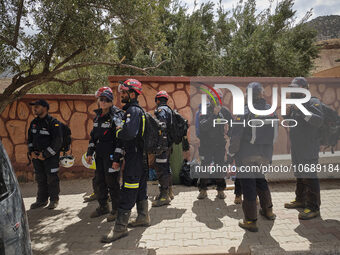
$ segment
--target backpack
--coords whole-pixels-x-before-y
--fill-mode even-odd
[[[180,171],[179,175],[181,184],[182,184],[186,186],[195,186],[197,182],[197,179],[193,179],[192,175],[191,174],[191,168],[190,163],[186,160],[184,160],[181,168]]]
[[[328,147],[332,148],[331,149],[332,153],[334,153],[334,148],[336,147],[337,143],[340,138],[340,117],[336,111],[332,109],[327,105],[321,102],[322,109],[324,116],[324,120],[322,125],[320,128],[320,145]]]
[[[154,118],[150,113],[146,112],[139,105],[138,107],[142,110],[143,114],[143,122],[144,132],[143,134],[144,148],[147,153],[154,154],[160,154],[163,152],[168,150],[168,140],[166,134],[166,124],[161,122],[157,119]]]
[[[172,112],[172,120],[171,125],[168,129],[168,134],[170,142],[171,143],[180,144],[182,141],[183,137],[187,136],[187,132],[189,127],[188,125],[188,121],[177,112],[177,110],[172,110],[168,105],[168,107]]]

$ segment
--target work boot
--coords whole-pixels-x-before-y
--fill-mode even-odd
[[[48,201],[36,201],[35,203],[31,204],[30,209],[36,209],[41,207],[45,207],[48,203]]]
[[[107,214],[111,211],[109,211],[109,207],[107,204],[103,206],[100,206],[93,211],[90,216],[90,218],[94,218],[99,217],[103,215]]]
[[[174,199],[174,195],[173,191],[172,186],[169,186],[168,192],[169,196],[169,197],[172,201]]]
[[[199,191],[199,196],[198,194],[197,199],[203,199],[207,198],[207,190],[202,189],[202,190]]]
[[[306,208],[301,212],[299,213],[298,218],[301,220],[307,220],[315,218],[319,216],[320,216],[320,211],[318,211],[320,210],[314,211],[308,208]]]
[[[95,193],[90,194],[89,196],[85,196],[84,199],[83,203],[84,201],[84,203],[93,201],[97,199],[97,197]]]
[[[260,214],[269,220],[274,220],[276,219],[276,215],[273,213],[273,209],[272,207],[270,208],[262,209],[262,207],[259,211]]]
[[[143,200],[138,202],[137,201],[136,207],[137,205],[137,215],[138,213],[136,220],[128,224],[129,227],[147,227],[151,225],[150,223],[150,219],[148,211],[148,200]]]
[[[117,218],[115,224],[114,229],[110,231],[110,233],[106,236],[104,236],[101,238],[101,242],[104,243],[109,243],[117,240],[128,235],[128,232],[127,227],[131,211],[129,210],[118,209]]]
[[[117,216],[117,211],[111,211],[111,212],[107,217],[107,222],[111,222],[116,220]]]
[[[55,209],[58,205],[59,203],[59,201],[57,200],[53,201],[50,201],[50,202],[47,208],[51,210]]]
[[[217,190],[217,196],[216,197],[220,199],[225,199],[226,197],[225,192],[224,194],[224,190]]]
[[[285,208],[290,209],[300,208],[304,208],[304,203],[294,200],[288,203],[285,203],[284,206]]]
[[[240,220],[239,222],[239,226],[242,228],[251,232],[258,232],[258,228],[256,222],[257,221],[252,221]]]
[[[171,201],[171,200],[168,194],[168,189],[162,189],[159,196],[158,196],[156,200],[152,202],[152,207],[158,207],[166,205],[169,205]]]
[[[242,196],[240,195],[236,195],[234,200],[234,204],[241,204],[242,202]]]

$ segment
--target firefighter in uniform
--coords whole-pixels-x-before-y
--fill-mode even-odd
[[[272,161],[273,147],[277,133],[278,125],[267,124],[256,127],[248,125],[249,120],[260,118],[262,116],[256,116],[251,113],[247,105],[245,105],[244,115],[236,117],[236,122],[241,123],[238,127],[234,123],[231,133],[231,139],[228,154],[227,163],[231,163],[235,160],[238,167],[269,165]],[[256,223],[257,219],[257,208],[256,197],[259,197],[261,209],[259,213],[269,220],[274,220],[276,216],[273,212],[272,206],[271,194],[266,180],[264,174],[260,171],[241,171],[236,174],[240,182],[243,195],[242,207],[244,214],[244,219],[239,222],[240,227],[253,232],[257,232],[258,228]],[[254,108],[260,110],[270,109],[271,106],[265,103],[263,85],[257,82],[251,82],[247,88],[247,95],[251,87]],[[276,113],[269,116],[264,116],[264,119],[276,118]]]
[[[33,113],[37,116],[31,123],[28,132],[28,154],[30,159],[32,159],[35,172],[35,177],[38,184],[38,189],[36,202],[31,205],[31,209],[34,209],[46,206],[50,198],[50,204],[48,205],[48,209],[54,209],[58,206],[60,188],[59,185],[59,179],[58,175],[60,150],[63,142],[63,136],[61,127],[59,122],[48,114],[49,105],[45,100],[41,99],[29,104],[33,106]]]
[[[101,242],[108,243],[128,235],[128,223],[132,209],[136,203],[138,216],[135,221],[130,223],[129,227],[150,226],[150,220],[148,210],[147,181],[148,173],[148,166],[147,155],[144,149],[143,135],[145,128],[145,117],[144,112],[139,105],[137,100],[142,91],[142,85],[138,80],[132,79],[127,79],[119,85],[118,90],[121,94],[122,103],[124,103],[123,109],[125,112],[123,119],[123,125],[117,129],[116,137],[122,141],[125,154],[124,158],[125,164],[123,175],[123,179],[117,217],[114,228],[108,235],[102,237]],[[115,165],[118,169],[118,164]]]
[[[171,141],[168,135],[168,140],[169,144],[168,145],[169,149],[156,156],[155,161],[157,177],[159,182],[160,193],[152,204],[153,207],[157,207],[170,204],[170,202],[174,197],[172,190],[172,177],[169,159],[170,161],[171,147]],[[155,115],[158,120],[166,124],[168,131],[171,126],[172,122],[172,110],[167,104],[169,96],[166,91],[159,91],[156,95],[155,100],[157,107],[155,111]]]
[[[298,125],[289,129],[289,133],[290,139],[292,164],[296,166],[298,170],[304,170],[298,167],[301,166],[310,165],[309,166],[318,164],[320,145],[320,135],[319,130],[323,123],[324,117],[320,100],[314,97],[313,97],[304,105],[311,114],[310,116],[306,116],[294,106],[290,106],[285,117],[285,118],[297,120]],[[296,188],[296,199],[289,203],[285,203],[285,208],[303,208],[304,210],[298,214],[299,219],[306,220],[314,218],[320,215],[320,207],[321,203],[320,196],[320,183],[316,172],[311,172],[307,173],[296,171],[295,175],[297,179]],[[309,85],[307,81],[304,77],[295,77],[290,85],[290,87],[309,89]],[[291,98],[299,98],[304,95],[300,93],[291,93]]]
[[[217,125],[213,128],[213,123],[214,119],[221,119],[228,120],[228,124],[232,118],[231,114],[227,108],[214,105],[214,103],[211,99],[207,109],[207,115],[200,115],[196,121],[198,121],[200,143],[199,152],[201,160],[201,164],[204,166],[209,166],[213,162],[218,165],[223,166],[225,162],[226,146],[226,134],[224,125]],[[200,178],[198,186],[199,190],[199,194],[197,199],[203,199],[207,197],[207,186],[210,178]],[[226,182],[224,178],[214,178],[217,186],[217,198],[221,199],[225,199],[225,195],[224,191],[226,187]],[[222,100],[223,94],[220,89],[215,89],[216,93],[218,94],[220,99]],[[214,92],[211,91],[214,96],[216,101],[218,99]]]
[[[89,195],[84,197],[84,203],[86,202],[90,202],[96,200],[97,200],[97,195],[96,178],[94,174],[94,177],[92,179],[92,183],[93,193]],[[98,99],[100,94],[104,91],[110,89],[109,87],[102,87],[96,91],[95,95],[96,101],[97,99],[98,108],[100,108],[99,101]],[[110,201],[110,198],[109,199]]]
[[[123,151],[120,147],[116,138],[116,123],[120,122],[123,116],[123,111],[114,106],[113,105],[113,94],[110,88],[105,88],[102,92],[98,94],[99,109],[95,110],[96,116],[93,123],[93,129],[90,134],[90,138],[86,160],[88,164],[92,164],[92,160],[95,158],[96,165],[95,180],[96,195],[99,203],[99,207],[95,211],[91,213],[90,217],[93,218],[109,213],[108,198],[108,194],[109,192],[112,204],[111,214],[107,217],[107,221],[114,221],[117,215],[118,204],[119,200],[120,186],[119,182],[120,174],[120,169],[113,169],[113,162],[119,163]]]

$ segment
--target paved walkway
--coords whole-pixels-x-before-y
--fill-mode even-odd
[[[283,203],[294,199],[294,184],[270,184],[275,212],[278,218],[274,221],[268,221],[259,216],[258,223],[261,230],[257,233],[246,232],[238,227],[238,222],[243,216],[241,205],[233,205],[233,191],[226,191],[227,196],[226,200],[215,200],[216,190],[208,190],[208,199],[198,201],[196,197],[198,193],[195,187],[175,186],[174,191],[176,196],[169,207],[149,208],[153,226],[146,228],[131,229],[129,236],[111,244],[100,244],[100,236],[109,232],[114,224],[106,222],[105,217],[90,219],[89,215],[97,206],[97,202],[83,203],[83,196],[91,191],[91,184],[90,180],[61,181],[61,195],[59,207],[55,210],[40,209],[27,211],[34,254],[75,254],[79,255],[96,254],[225,254],[232,253],[251,254],[340,254],[340,182],[325,182],[321,183],[322,193],[322,202],[321,217],[310,221],[299,221],[297,217],[299,211],[283,209]],[[36,183],[21,184],[26,209],[35,199]],[[150,197],[156,195],[158,186],[149,184],[149,191]],[[134,208],[132,217],[136,217],[136,212]]]

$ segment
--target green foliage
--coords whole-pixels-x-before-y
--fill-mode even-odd
[[[0,4],[0,72],[10,69],[14,74],[22,72],[13,91],[21,86],[26,86],[21,94],[28,91],[36,93],[92,93],[100,86],[107,85],[107,75],[128,75],[145,74],[141,68],[155,66],[162,61],[167,60],[161,67],[148,71],[149,75],[185,75],[190,76],[205,75],[252,76],[306,76],[313,66],[313,59],[317,57],[318,50],[315,43],[316,32],[306,24],[309,14],[300,22],[295,21],[294,0],[283,0],[265,10],[257,10],[255,0],[240,1],[233,10],[224,10],[221,2],[216,6],[211,1],[195,7],[191,14],[179,0],[110,0],[106,1],[92,0],[42,0],[26,1],[2,0]],[[16,26],[18,14],[21,18],[20,29]],[[127,68],[121,64],[133,66],[137,68]],[[75,67],[64,70],[68,66]]]

